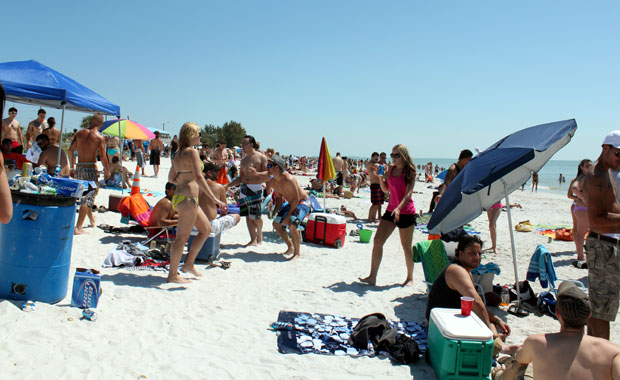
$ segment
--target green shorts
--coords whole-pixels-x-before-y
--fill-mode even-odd
[[[618,253],[619,245],[613,243],[589,236],[586,242],[585,250],[588,268],[589,293],[589,297],[592,308],[592,317],[607,321],[615,321],[619,306],[620,284],[620,261]]]

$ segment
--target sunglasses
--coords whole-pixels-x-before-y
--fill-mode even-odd
[[[611,150],[612,150],[616,157],[620,158],[620,150],[616,148],[609,144],[608,144]]]
[[[16,114],[18,113],[14,111],[10,111],[12,112],[9,112],[9,114]]]
[[[390,156],[392,159],[396,159],[401,158],[401,155],[398,153],[394,153],[390,154]]]
[[[267,168],[272,168],[274,165],[270,163],[268,163],[267,166]]]

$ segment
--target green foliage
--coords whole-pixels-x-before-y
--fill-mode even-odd
[[[90,125],[91,121],[93,117],[94,116],[90,115],[83,118],[81,124],[81,128],[88,128]]]
[[[243,138],[247,133],[240,123],[233,121],[225,123],[222,127],[215,126],[211,124],[206,124],[202,131],[201,142],[206,144],[210,147],[215,147],[215,144],[219,141],[226,141],[227,147],[240,146]]]

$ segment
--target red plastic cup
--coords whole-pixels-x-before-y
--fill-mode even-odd
[[[471,312],[474,299],[475,298],[463,296],[461,298],[461,314],[465,316],[470,316]]]

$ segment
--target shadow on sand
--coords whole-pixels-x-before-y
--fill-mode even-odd
[[[274,253],[260,253],[253,251],[248,251],[244,252],[227,253],[221,252],[218,257],[221,259],[229,259],[233,258],[242,260],[249,263],[254,262],[268,261],[277,262],[284,262],[288,261],[287,257],[282,254]]]
[[[360,297],[364,295],[369,292],[378,292],[394,288],[400,287],[400,284],[386,285],[377,286],[370,285],[360,282],[347,283],[343,282],[338,282],[331,285],[325,286],[324,288],[340,293],[346,292],[350,292],[355,293]]]
[[[101,276],[101,281],[110,281],[119,286],[125,286],[149,288],[159,288],[168,291],[174,291],[185,290],[186,288],[182,286],[178,286],[170,288],[161,288],[160,285],[166,285],[166,273],[163,272],[158,275],[152,275],[140,276],[130,273],[118,273],[111,275],[105,274]]]

